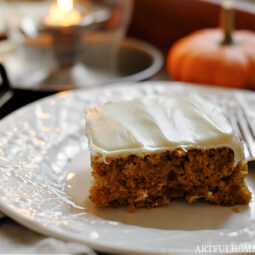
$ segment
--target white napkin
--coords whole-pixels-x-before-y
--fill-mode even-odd
[[[4,216],[4,214],[0,212],[0,254],[8,253],[7,254],[13,253],[26,254],[79,254],[96,255],[96,253],[86,246],[78,243],[70,242],[66,242],[56,239],[50,237],[46,237],[30,230],[26,228],[15,222],[9,218]]]

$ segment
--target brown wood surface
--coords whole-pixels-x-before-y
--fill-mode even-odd
[[[212,0],[208,1],[202,0],[134,0],[134,7],[133,18],[129,28],[128,35],[150,42],[158,47],[166,54],[170,46],[178,39],[194,31],[202,28],[215,27],[219,26],[220,4],[222,0]],[[238,29],[244,29],[255,30],[255,4],[245,3],[240,1],[236,3],[235,22],[235,27]]]

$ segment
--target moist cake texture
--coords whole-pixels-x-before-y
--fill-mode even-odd
[[[247,165],[244,159],[242,143],[230,125],[219,107],[194,94],[186,96],[175,98],[161,97],[157,96],[140,98],[118,102],[109,102],[86,110],[86,129],[91,156],[92,174],[94,178],[94,183],[90,190],[90,198],[95,207],[108,207],[127,206],[130,211],[137,207],[153,207],[167,204],[174,198],[186,198],[189,202],[193,202],[200,198],[204,199],[214,204],[224,205],[249,204],[251,195],[244,181],[247,171]]]

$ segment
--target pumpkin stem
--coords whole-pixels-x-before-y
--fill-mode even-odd
[[[221,19],[221,26],[223,31],[224,37],[221,43],[223,45],[233,45],[234,43],[234,41],[232,35],[234,27],[234,19],[233,2],[230,0],[224,0],[222,4]]]

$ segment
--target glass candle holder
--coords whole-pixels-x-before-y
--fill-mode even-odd
[[[12,73],[11,78],[15,84],[21,84],[22,87],[31,87],[47,83],[47,86],[52,83],[61,83],[65,85],[71,84],[79,87],[96,84],[95,80],[91,79],[98,73],[114,73],[117,67],[117,58],[119,46],[121,41],[124,37],[131,16],[132,6],[132,0],[55,0],[53,1],[6,2],[4,7],[7,21],[8,34],[11,39],[16,44],[15,54],[5,57],[7,69],[12,69]]]

